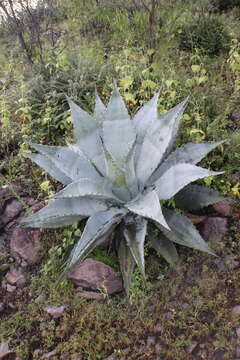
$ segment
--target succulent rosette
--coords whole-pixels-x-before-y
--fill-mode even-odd
[[[214,254],[188,218],[161,205],[166,200],[173,198],[178,208],[184,210],[194,210],[214,203],[222,199],[221,195],[215,191],[203,186],[190,184],[197,180],[223,173],[216,172],[196,166],[208,153],[223,142],[212,142],[189,143],[173,150],[174,143],[181,118],[187,104],[188,98],[159,117],[157,110],[158,93],[131,118],[116,86],[106,107],[97,94],[94,112],[91,116],[68,98],[74,125],[75,143],[66,147],[41,145],[29,143],[38,153],[26,153],[27,156],[66,187],[54,195],[52,201],[42,209],[25,220],[25,225],[29,227],[55,228],[67,225],[88,218],[82,235],[73,248],[66,265],[65,274],[86,258],[93,249],[108,239],[113,232],[126,291],[128,294],[135,265],[139,267],[145,278],[144,247],[148,225],[154,226],[159,230],[157,236],[149,236],[150,245],[172,265],[179,261],[175,244],[179,244],[209,253]]]

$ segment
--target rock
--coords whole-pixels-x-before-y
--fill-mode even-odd
[[[69,279],[73,281],[77,285],[87,289],[96,290],[104,287],[109,295],[113,293],[122,291],[123,288],[121,279],[114,269],[107,265],[101,262],[88,258],[81,264],[69,275]]]
[[[155,325],[154,330],[156,332],[162,332],[164,328],[163,327],[161,323],[159,322]]]
[[[214,261],[217,266],[217,268],[221,271],[225,271],[237,269],[240,266],[240,262],[234,259],[236,258],[232,255],[228,255],[224,257],[226,258],[221,259],[217,259]]]
[[[233,307],[232,310],[232,315],[236,316],[240,316],[240,305],[237,305]]]
[[[236,348],[236,357],[239,358],[240,356],[240,346],[239,344]]]
[[[71,360],[83,360],[83,359],[82,355],[80,355],[74,354],[73,356],[72,354]]]
[[[0,83],[3,84],[7,82],[7,79],[3,77],[0,77]]]
[[[46,306],[42,309],[54,318],[54,319],[58,319],[58,318],[62,317],[63,313],[66,308],[66,306],[65,305],[59,306],[48,305]]]
[[[4,204],[7,200],[15,198],[15,197],[14,193],[21,194],[23,189],[21,185],[15,184],[10,187],[7,185],[2,186],[0,189],[0,213],[2,208]]]
[[[225,358],[225,356],[226,352],[222,350],[216,350],[218,351],[214,352],[213,356],[213,360],[224,360]]]
[[[160,355],[161,351],[162,353],[163,347],[158,341],[155,346],[155,351],[156,355]]]
[[[240,263],[239,261],[235,260],[235,259],[234,255],[227,255],[224,260],[225,260],[225,262],[229,270],[233,270],[239,267]]]
[[[240,327],[236,328],[236,333],[238,338],[240,338]]]
[[[31,200],[31,203],[28,205],[31,205],[31,211],[34,213],[38,211],[44,207],[46,205],[44,201],[38,202],[36,203],[32,202],[32,198]]]
[[[240,121],[240,113],[232,113],[231,115],[231,119],[235,121]]]
[[[147,339],[147,347],[150,347],[155,345],[156,341],[156,337],[155,336],[151,336],[149,335]]]
[[[52,350],[52,351],[47,353],[42,356],[42,359],[48,359],[56,355],[57,353],[57,351],[56,350]]]
[[[23,209],[23,206],[18,200],[14,199],[10,199],[12,200],[8,200],[2,215],[1,216],[1,222],[3,225],[4,226],[17,217]]]
[[[20,227],[16,227],[13,231],[10,237],[10,248],[12,256],[18,256],[25,260],[29,265],[32,265],[38,263],[40,259],[40,252],[41,248],[40,237],[40,230],[29,230]]]
[[[0,360],[5,359],[8,355],[13,354],[13,352],[9,350],[9,346],[7,342],[1,342],[0,345]]]
[[[188,354],[192,354],[193,352],[196,348],[198,344],[196,341],[193,341],[191,345],[187,348],[187,352]]]
[[[213,205],[214,210],[220,214],[224,216],[230,216],[232,211],[231,206],[232,201],[230,199],[226,199],[224,200],[219,202]]]
[[[86,298],[87,299],[104,300],[104,295],[100,293],[92,291],[87,291],[79,290],[81,291],[77,291],[76,295],[82,297]]]
[[[6,287],[7,292],[12,293],[16,291],[17,287],[9,284],[7,284]]]
[[[216,217],[209,217],[204,221],[203,226],[201,233],[204,239],[208,241],[210,240],[213,241],[221,241],[224,237],[226,234],[228,230],[228,222],[226,218]]]
[[[238,173],[235,173],[234,177],[236,181],[239,181],[240,179],[240,171],[236,172]]]
[[[117,356],[116,358],[113,354],[104,359],[105,360],[117,360]]]
[[[12,267],[7,273],[5,276],[6,281],[11,285],[14,285],[18,287],[23,287],[26,283],[26,277],[24,272],[22,268]]]

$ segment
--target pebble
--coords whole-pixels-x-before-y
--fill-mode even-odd
[[[198,344],[196,341],[193,341],[191,345],[187,348],[187,352],[188,354],[192,354],[192,353],[196,348]]]
[[[3,302],[0,302],[0,313],[3,312],[5,307]]]
[[[48,305],[46,306],[42,309],[54,318],[54,319],[58,319],[59,318],[63,315],[64,311],[66,308],[66,306],[65,305],[59,306]]]
[[[240,316],[240,305],[237,305],[232,308],[232,313],[233,315]]]
[[[155,345],[156,339],[156,337],[154,336],[148,336],[147,341],[147,347],[151,347],[151,346]]]
[[[239,358],[240,356],[240,346],[239,344],[236,348],[236,357]]]

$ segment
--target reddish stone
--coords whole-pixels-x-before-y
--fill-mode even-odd
[[[202,236],[205,240],[220,241],[223,239],[226,234],[228,230],[228,222],[226,218],[216,217],[209,217],[204,221],[202,230],[201,231]]]
[[[69,279],[72,280],[75,284],[84,288],[96,290],[96,289],[105,288],[108,294],[112,294],[113,293],[123,291],[122,280],[116,272],[116,271],[109,266],[101,262],[88,258],[81,264],[69,275]]]
[[[5,276],[6,281],[11,285],[16,285],[17,287],[21,287],[25,285],[26,281],[26,278],[23,269],[21,268],[12,267],[7,273]]]
[[[236,316],[240,316],[240,305],[237,305],[233,307],[232,310],[232,314]]]
[[[83,297],[87,299],[104,300],[104,296],[100,293],[92,291],[86,291],[80,290],[79,292],[78,290],[76,294],[81,297]]]
[[[40,237],[40,230],[29,230],[20,227],[16,227],[13,231],[10,237],[10,244],[11,254],[14,256],[18,256],[25,260],[30,265],[38,263],[40,259],[40,252],[41,248]]]
[[[9,346],[7,342],[1,342],[0,345],[0,360],[3,359],[7,358],[8,355],[13,354],[13,352],[9,350]]]
[[[46,306],[42,309],[54,318],[54,319],[58,319],[59,318],[63,315],[64,311],[66,308],[66,306],[64,305],[60,306],[56,306],[48,305]]]
[[[1,217],[1,222],[4,226],[5,225],[11,221],[19,215],[23,208],[23,205],[18,201],[19,200],[13,199],[9,201],[8,201],[6,205],[3,213]]]
[[[213,205],[214,210],[220,214],[224,216],[230,216],[231,214],[232,209],[231,208],[231,202],[233,202],[229,199],[227,199],[222,201],[221,201]]]

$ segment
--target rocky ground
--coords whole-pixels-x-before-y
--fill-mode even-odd
[[[240,270],[239,240],[240,218],[238,204],[225,200],[208,209],[205,214],[187,214],[193,223],[198,227],[203,237],[209,241],[219,256],[215,258],[184,249],[181,254],[181,262],[175,271],[164,265],[159,265],[159,258],[150,251],[147,255],[148,282],[144,286],[140,277],[136,276],[131,300],[127,300],[122,290],[122,281],[118,273],[111,267],[95,259],[86,259],[69,277],[69,281],[56,285],[57,274],[46,272],[45,264],[51,260],[51,248],[56,240],[56,232],[21,228],[21,221],[24,216],[40,209],[45,204],[31,198],[19,184],[0,189],[0,258],[1,280],[0,303],[0,359],[68,359],[72,360],[99,359],[111,360],[120,359],[191,359],[236,360],[240,358],[240,301],[239,278]],[[60,270],[57,264],[53,273]]]

